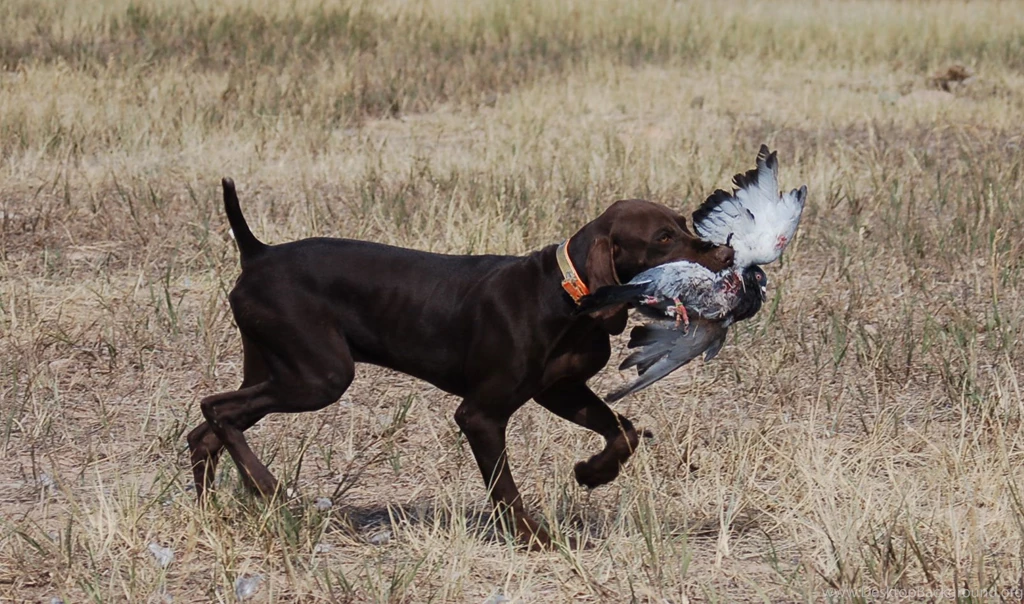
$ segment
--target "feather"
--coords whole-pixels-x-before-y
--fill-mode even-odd
[[[649,280],[635,280],[626,284],[618,285],[610,285],[599,288],[596,292],[585,296],[580,299],[574,314],[588,314],[614,305],[628,303],[645,293],[650,282]]]
[[[685,333],[675,328],[674,323],[669,322],[635,327],[632,331],[629,347],[642,346],[641,350],[629,355],[619,369],[637,366],[640,374],[639,378],[627,386],[616,390],[606,397],[607,403],[612,403],[647,387],[704,353],[706,361],[714,357],[724,344],[728,329],[725,321],[710,321],[703,318],[692,322]]]
[[[807,190],[805,186],[780,195],[778,181],[778,155],[762,144],[756,159],[756,168],[732,177],[736,189],[731,193],[717,189],[692,215],[694,227],[700,237],[719,245],[728,245],[735,250],[734,265],[743,268],[753,264],[767,264],[777,259],[795,234],[805,205]]]
[[[619,370],[624,370],[636,366],[638,374],[643,375],[651,365],[671,351],[681,334],[672,322],[637,326],[631,331],[628,349],[641,348],[635,352],[631,353],[619,366]]]
[[[592,313],[617,304],[629,303],[646,316],[656,319],[675,318],[677,299],[688,310],[709,318],[722,317],[739,302],[736,288],[741,277],[732,267],[716,273],[697,263],[683,260],[659,265],[637,275],[628,284],[604,286],[593,293],[580,299],[575,315]]]

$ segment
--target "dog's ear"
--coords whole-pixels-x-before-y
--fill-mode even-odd
[[[610,237],[603,235],[596,238],[590,247],[586,260],[585,268],[588,281],[587,285],[591,292],[605,286],[619,283],[615,268],[614,247]]]
[[[615,246],[607,235],[596,237],[588,253],[585,267],[587,278],[587,287],[593,293],[603,286],[619,284],[615,266]],[[628,306],[624,304],[614,306],[592,313],[591,316],[601,322],[604,329],[613,335],[617,335],[625,329],[628,313]]]

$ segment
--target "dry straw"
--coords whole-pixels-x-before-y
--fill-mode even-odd
[[[952,589],[1005,590],[1020,586],[1024,537],[1021,258],[1024,227],[1024,5],[1019,2],[439,2],[372,3],[160,0],[85,2],[7,0],[0,10],[0,599],[40,601],[233,601],[239,593],[250,601],[790,601],[847,600]],[[225,301],[238,267],[216,188],[221,176],[234,177],[253,230],[270,243],[313,235],[357,237],[437,251],[521,253],[561,239],[618,197],[642,196],[688,210],[748,165],[761,141],[779,149],[784,187],[807,183],[811,194],[801,231],[782,264],[771,267],[771,301],[757,318],[738,327],[717,361],[690,366],[618,407],[654,434],[615,483],[588,494],[571,481],[572,464],[600,448],[599,440],[530,405],[511,422],[511,459],[530,507],[559,534],[582,535],[591,549],[530,555],[506,545],[494,525],[474,463],[451,418],[456,401],[410,378],[363,366],[342,402],[318,414],[270,418],[251,431],[256,452],[297,491],[294,499],[264,504],[243,495],[232,464],[223,464],[217,501],[204,511],[194,505],[183,435],[198,421],[198,398],[240,382],[240,346]],[[592,382],[603,393],[628,379],[609,368]]]

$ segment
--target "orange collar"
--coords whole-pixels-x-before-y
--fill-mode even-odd
[[[589,294],[590,290],[580,277],[573,264],[568,252],[568,247],[571,237],[560,244],[556,251],[556,258],[563,278],[561,283],[563,288],[572,298],[574,302],[578,304],[581,298]]]

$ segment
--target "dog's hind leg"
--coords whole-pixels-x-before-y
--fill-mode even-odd
[[[204,495],[213,484],[217,464],[224,445],[213,431],[208,422],[204,420],[190,432],[187,438],[190,450],[190,457],[197,496],[201,502]],[[244,389],[267,380],[269,374],[261,353],[252,341],[242,334],[243,360],[243,381],[238,389]],[[239,468],[244,481],[250,490],[256,490],[256,485],[250,481],[248,475]]]
[[[294,332],[277,333],[267,346],[261,346],[261,367],[254,361],[254,373],[264,378],[261,382],[246,386],[236,391],[218,394],[203,399],[200,404],[209,432],[198,433],[204,426],[195,429],[197,447],[193,449],[193,464],[197,452],[212,451],[210,447],[219,444],[228,450],[247,485],[266,496],[272,496],[277,489],[277,481],[252,451],[243,435],[244,431],[270,413],[291,413],[318,410],[336,401],[350,384],[354,376],[354,363],[344,339],[337,333],[324,333],[322,328],[301,331],[308,337],[295,339]],[[211,479],[212,463],[193,465],[197,482]]]

